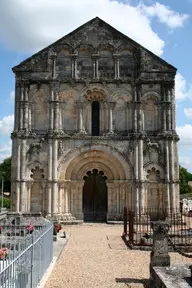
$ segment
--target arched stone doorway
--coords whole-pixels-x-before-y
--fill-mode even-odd
[[[106,181],[107,177],[105,176],[103,171],[98,171],[98,169],[93,169],[92,171],[88,171],[84,177],[83,194],[83,205],[84,221],[106,221],[107,211],[107,188]]]
[[[104,182],[106,186],[102,186],[107,188],[107,192],[105,192],[107,196],[107,202],[105,210],[105,219],[103,216],[101,220],[120,220],[123,216],[123,206],[131,207],[133,205],[132,188],[131,183],[133,174],[131,169],[131,165],[118,150],[106,144],[101,144],[91,143],[93,144],[82,145],[61,159],[58,170],[59,171],[60,187],[59,193],[60,201],[61,213],[67,217],[69,213],[78,220],[86,220],[86,216],[84,217],[85,210],[84,191],[84,185],[88,187],[88,184],[85,185],[85,176],[88,177],[88,170],[92,175],[94,169],[97,169],[98,178],[102,171],[107,178]],[[94,219],[99,221],[97,215],[94,215]],[[93,206],[93,200],[91,200]]]

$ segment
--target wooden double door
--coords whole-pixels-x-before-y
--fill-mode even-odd
[[[85,184],[84,182],[83,191],[83,205],[84,221],[106,221],[107,211],[107,190],[106,179],[107,179],[104,175],[103,171],[98,171],[97,169],[93,169],[93,171],[88,171],[86,176],[84,178]]]

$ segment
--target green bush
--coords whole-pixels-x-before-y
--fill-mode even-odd
[[[7,198],[4,198],[3,201],[3,207],[9,209],[10,209],[11,205],[11,200]],[[2,207],[2,199],[0,196],[0,207]]]

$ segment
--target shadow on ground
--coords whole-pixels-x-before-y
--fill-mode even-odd
[[[149,279],[144,279],[128,278],[117,278],[115,279],[117,283],[133,284],[143,284],[143,287],[146,288],[147,288],[149,283]],[[127,287],[132,287],[131,285]]]

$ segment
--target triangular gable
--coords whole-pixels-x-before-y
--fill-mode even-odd
[[[126,44],[130,46],[132,50],[137,50],[139,49],[141,53],[141,57],[146,58],[148,62],[153,62],[153,65],[146,65],[151,70],[162,70],[167,71],[176,72],[176,68],[165,61],[127,36],[120,32],[116,29],[98,17],[96,17],[82,25],[76,29],[40,51],[23,61],[18,65],[12,68],[14,72],[21,71],[27,71],[32,72],[33,69],[31,68],[33,64],[38,64],[38,62],[41,62],[42,71],[47,71],[48,63],[48,53],[52,50],[57,50],[57,47],[67,44],[72,46],[76,45],[77,46],[84,43],[87,44],[101,43],[104,44],[104,43],[108,44],[110,43],[116,47],[122,43]],[[89,38],[89,32],[95,28],[95,34],[92,34]],[[92,41],[94,43],[88,43]],[[100,31],[100,34],[97,32]]]

